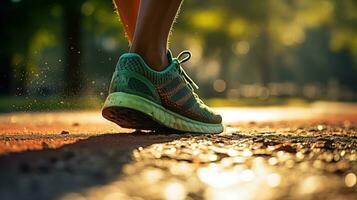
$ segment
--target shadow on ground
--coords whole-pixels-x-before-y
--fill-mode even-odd
[[[4,200],[13,199],[56,199],[66,194],[73,192],[79,192],[91,187],[108,183],[120,176],[123,165],[131,161],[132,150],[138,148],[142,148],[155,143],[169,142],[186,136],[185,135],[171,134],[160,135],[153,133],[133,132],[135,133],[124,133],[93,136],[86,139],[80,140],[75,143],[66,145],[57,149],[47,149],[36,151],[28,151],[17,153],[11,153],[0,157],[0,199]]]

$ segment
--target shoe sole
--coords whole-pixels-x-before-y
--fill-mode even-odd
[[[223,124],[213,124],[201,122],[194,120],[173,112],[149,100],[139,96],[121,92],[110,93],[106,100],[102,112],[103,117],[117,124],[122,127],[127,128],[150,130],[161,130],[167,128],[185,132],[202,133],[219,133],[223,132]]]

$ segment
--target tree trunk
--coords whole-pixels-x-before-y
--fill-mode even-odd
[[[269,35],[268,31],[264,30],[263,32],[262,45],[262,52],[260,58],[260,73],[261,83],[264,87],[268,87],[268,85],[270,81],[270,77],[271,61],[271,48]]]
[[[223,47],[221,52],[220,59],[220,66],[221,64],[220,71],[220,79],[224,80],[225,82],[225,90],[222,92],[220,92],[219,97],[223,97],[222,98],[226,97],[228,89],[232,86],[231,83],[232,82],[231,77],[232,79],[231,71],[229,65],[230,58],[231,54],[230,48],[225,48],[231,46],[231,43],[230,43],[226,41],[222,41],[223,44],[223,42],[225,43],[224,48]]]
[[[0,10],[0,45],[2,45],[2,48],[0,48],[0,95],[7,95],[11,94],[12,88],[12,78],[11,59],[11,55],[9,47],[4,44],[8,44],[8,41],[10,41],[10,35],[8,29],[9,28],[8,21],[10,16],[10,12],[5,9],[9,9],[9,3],[7,2],[8,3],[1,6],[4,6]]]
[[[6,55],[0,55],[0,95],[10,95],[12,91],[12,71],[10,61],[10,57]]]
[[[265,18],[263,23],[262,38],[262,50],[260,58],[260,71],[261,83],[264,87],[268,87],[268,85],[270,81],[271,59],[272,54],[271,56],[272,47],[270,43],[271,38],[270,35],[270,30],[271,10],[271,2],[269,1],[264,2],[266,3]]]
[[[70,3],[66,2],[64,5],[64,23],[65,23],[64,27],[65,55],[65,95],[73,96],[79,94],[82,88],[81,65],[81,50],[81,17],[80,8],[81,4],[76,1]]]

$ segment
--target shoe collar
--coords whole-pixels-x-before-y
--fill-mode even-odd
[[[181,64],[187,61],[191,58],[191,54],[190,51],[184,51],[179,54],[177,58],[173,58],[172,54],[170,50],[167,51],[167,56],[169,64],[163,70],[159,71],[157,71],[148,66],[144,60],[139,54],[135,53],[126,53],[121,56],[119,60],[119,64],[120,63],[122,59],[132,58],[135,57],[140,60],[143,65],[150,71],[154,73],[161,74],[163,74],[175,69],[184,77],[186,81],[190,86],[192,90],[197,89],[199,88],[195,82],[190,78],[182,67]]]

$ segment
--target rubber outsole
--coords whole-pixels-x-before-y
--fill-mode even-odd
[[[149,100],[139,96],[121,92],[116,92],[110,94],[107,98],[103,107],[102,112],[103,117],[117,124],[122,127],[143,130],[159,130],[172,129],[184,132],[201,133],[221,133],[223,130],[223,124],[212,124],[196,121],[168,110],[161,106]]]
[[[171,130],[164,126],[165,125],[160,124],[154,120],[149,116],[143,113],[133,109],[122,107],[109,107],[103,109],[102,112],[103,117],[113,122],[114,122],[124,128],[128,128],[142,130]]]

